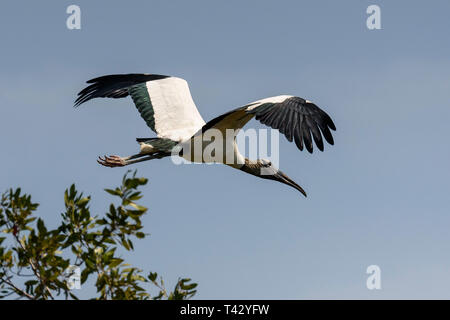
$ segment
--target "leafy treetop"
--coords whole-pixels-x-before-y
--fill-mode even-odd
[[[136,177],[136,171],[131,175],[128,171],[123,178],[121,186],[114,189],[104,189],[110,194],[121,200],[119,205],[110,204],[108,212],[103,216],[92,216],[89,206],[91,197],[77,191],[74,184],[64,192],[65,211],[61,214],[62,218],[61,224],[56,229],[48,229],[43,220],[33,215],[39,204],[32,202],[30,195],[22,194],[20,189],[10,189],[1,196],[0,207],[0,231],[7,236],[0,236],[0,299],[11,296],[30,299],[53,299],[60,297],[67,299],[78,299],[72,288],[78,282],[83,286],[90,277],[94,278],[97,294],[96,299],[190,299],[196,292],[197,283],[192,283],[189,278],[178,279],[173,291],[168,292],[165,288],[163,279],[154,271],[144,275],[142,270],[125,263],[117,252],[118,247],[129,251],[133,250],[133,239],[145,239],[141,219],[148,209],[136,202],[143,197],[138,188],[148,183],[146,178]],[[151,296],[148,289],[149,284],[156,287],[158,293]]]

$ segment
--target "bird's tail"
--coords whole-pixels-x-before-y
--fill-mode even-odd
[[[136,138],[136,140],[138,143],[147,142],[151,142],[159,139],[161,138]]]
[[[174,146],[175,146],[179,143],[178,142],[165,138],[136,138],[136,141],[140,144],[141,148],[141,152],[151,152],[149,153],[158,152],[171,153]]]

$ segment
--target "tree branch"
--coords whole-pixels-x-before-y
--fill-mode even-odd
[[[31,300],[35,300],[35,297],[29,294],[21,289],[17,287],[10,281],[8,279],[0,278],[0,280],[8,285],[18,294],[26,297]]]
[[[18,233],[13,235],[16,241],[24,251],[27,255],[29,264],[30,264],[32,270],[35,275],[39,280],[42,284],[48,293],[51,299],[54,300],[54,298],[50,290],[45,283],[44,278],[43,280],[36,266],[33,262],[31,257],[29,257],[27,253],[28,253],[25,247],[18,237]]]

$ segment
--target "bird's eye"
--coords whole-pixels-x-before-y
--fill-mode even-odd
[[[269,161],[265,161],[264,164],[265,167],[269,167],[273,164]]]

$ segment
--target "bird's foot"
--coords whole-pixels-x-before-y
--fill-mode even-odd
[[[124,158],[117,156],[114,155],[110,156],[104,156],[104,158],[100,157],[99,156],[97,162],[102,165],[108,167],[122,167],[126,165],[128,165],[127,164]]]

